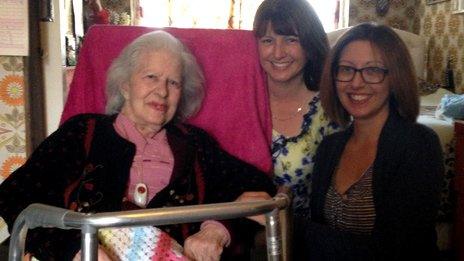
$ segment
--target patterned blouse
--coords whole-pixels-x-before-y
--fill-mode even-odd
[[[318,94],[309,103],[309,110],[303,117],[302,130],[297,136],[291,137],[286,137],[273,129],[272,146],[272,154],[275,176],[274,180],[277,185],[286,185],[292,187],[293,197],[293,208],[296,213],[305,215],[309,215],[309,204],[311,189],[312,174],[316,150],[323,137],[335,132],[339,130],[338,125],[331,121],[322,110],[320,99]]]
[[[372,187],[373,169],[372,164],[363,174],[360,179],[356,182],[343,194],[339,194],[336,190],[334,184],[334,179],[335,175],[333,175],[331,184],[326,195],[326,200],[324,208],[324,215],[326,220],[330,227],[340,230],[362,235],[370,235],[374,227],[375,219],[376,215]]]

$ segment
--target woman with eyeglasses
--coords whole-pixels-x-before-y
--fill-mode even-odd
[[[313,192],[311,202],[311,220],[295,218],[295,251],[314,260],[437,260],[435,221],[439,200],[439,187],[443,174],[442,151],[436,134],[428,128],[415,122],[419,111],[416,77],[407,47],[393,30],[386,26],[367,23],[353,27],[342,36],[332,50],[326,63],[320,90],[322,104],[327,114],[340,125],[347,127],[344,131],[326,137],[318,148],[313,175]]]

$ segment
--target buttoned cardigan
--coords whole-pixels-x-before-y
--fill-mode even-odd
[[[109,212],[122,210],[122,203],[128,181],[131,166],[135,153],[135,145],[119,136],[112,125],[117,115],[110,116],[95,114],[81,114],[70,119],[40,144],[24,165],[12,173],[0,186],[0,216],[4,218],[10,230],[18,214],[31,203],[42,203],[64,208],[71,208],[84,212]],[[266,191],[274,195],[275,189],[270,178],[263,172],[223,151],[209,135],[201,129],[185,124],[166,124],[168,141],[173,153],[175,161],[172,175],[169,184],[150,201],[147,208],[190,205],[232,201],[245,191]],[[66,260],[72,258],[80,246],[80,230],[61,230],[54,228],[36,228],[28,232],[26,250],[41,260]],[[185,238],[199,230],[199,223],[192,223],[160,227],[182,244]],[[93,122],[93,133],[89,151],[86,153],[85,143],[89,122]],[[233,230],[231,235],[233,244],[235,236],[241,232]]]

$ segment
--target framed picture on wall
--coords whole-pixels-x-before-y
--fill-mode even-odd
[[[449,1],[450,0],[426,0],[426,4],[429,5],[435,4],[437,3]]]

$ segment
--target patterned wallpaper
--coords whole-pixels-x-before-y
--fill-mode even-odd
[[[454,71],[454,76],[455,88],[457,93],[464,93],[464,81],[463,77],[464,67],[464,14],[452,14],[453,1],[449,0],[431,5],[425,5],[425,0],[423,0],[424,4],[423,13],[421,20],[421,29],[420,34],[428,37],[428,61],[427,65],[428,81],[444,83],[444,74],[448,59],[450,60],[451,67]]]
[[[26,158],[25,135],[24,87],[24,82],[23,57],[0,56],[0,183],[13,171],[24,163]]]
[[[378,15],[376,12],[376,6],[377,0],[350,0],[349,26],[354,25],[364,22],[375,21],[382,24],[386,24],[396,28],[416,33],[419,33],[420,29],[420,22],[418,6],[420,5],[421,0],[390,0],[390,3],[388,11],[385,15]]]
[[[428,38],[427,71],[427,82],[445,84],[445,71],[448,59],[450,59],[451,68],[454,70],[454,80],[457,93],[464,93],[464,81],[463,77],[464,67],[464,14],[451,14],[452,4],[453,0],[448,0],[430,5],[426,5],[426,0],[390,0],[390,6],[388,12],[383,16],[376,14],[376,4],[377,0],[350,0],[350,15],[349,22],[350,26],[363,22],[374,21],[425,36]]]

